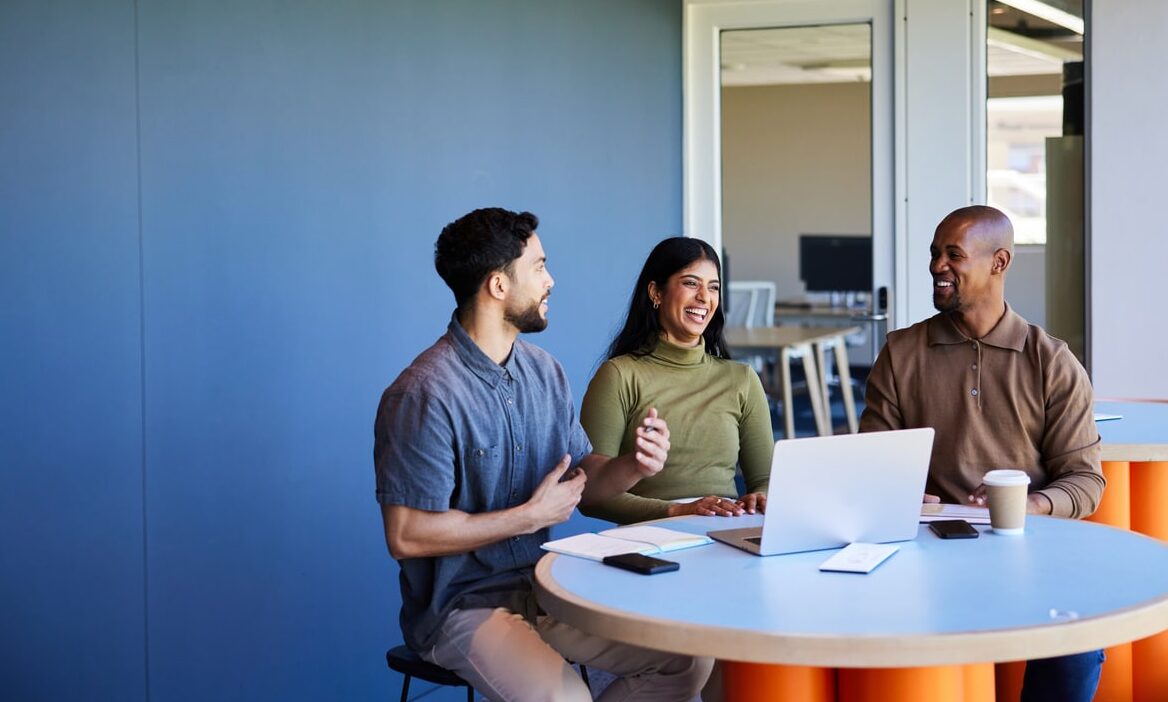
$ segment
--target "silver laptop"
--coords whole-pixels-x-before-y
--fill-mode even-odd
[[[934,435],[933,428],[913,429],[777,441],[773,457],[763,526],[710,531],[709,537],[761,556],[836,548],[855,542],[882,543],[909,540],[916,536]]]

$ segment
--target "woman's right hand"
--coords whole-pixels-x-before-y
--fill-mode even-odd
[[[745,513],[743,505],[735,500],[711,495],[686,503],[675,503],[670,506],[667,513],[669,517],[686,515],[709,516],[739,516]]]

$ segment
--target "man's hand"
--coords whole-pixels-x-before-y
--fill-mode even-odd
[[[928,493],[924,493],[922,501],[923,504],[939,504],[941,501],[939,496],[933,495]]]
[[[663,469],[667,459],[670,446],[669,438],[670,434],[667,423],[658,416],[657,409],[650,407],[640,426],[636,429],[635,452],[634,456],[637,470],[643,477],[650,477],[657,474]]]
[[[1027,514],[1050,515],[1053,511],[1053,505],[1049,498],[1040,493],[1031,493],[1027,495]]]
[[[561,480],[570,466],[571,456],[566,454],[536,488],[531,497],[524,505],[524,510],[531,523],[531,528],[528,533],[566,521],[570,517],[580,500],[587,480],[586,474],[582,470],[578,470],[569,478]]]
[[[983,507],[987,506],[987,491],[986,486],[983,484],[977,487],[967,498],[967,503],[974,506]]]
[[[1053,510],[1053,506],[1050,500],[1046,496],[1039,493],[1031,493],[1027,495],[1027,503],[1026,510],[1028,514],[1045,515],[1050,515]],[[988,506],[986,486],[983,484],[978,486],[968,498],[968,503],[977,506]]]

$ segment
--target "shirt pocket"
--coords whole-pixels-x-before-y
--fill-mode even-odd
[[[500,502],[497,496],[501,484],[505,484],[503,450],[500,445],[467,448],[463,453],[463,469],[459,478],[460,484],[455,496],[455,503],[458,508],[471,512],[489,511],[506,508],[505,502]]]

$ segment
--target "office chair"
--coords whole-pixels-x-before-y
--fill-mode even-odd
[[[417,656],[413,651],[403,644],[390,649],[386,654],[388,667],[404,676],[400,702],[407,702],[411,679],[415,677],[431,683],[444,686],[463,687],[467,688],[467,702],[474,702],[474,690],[472,686],[456,674],[435,664],[430,663]],[[580,674],[586,686],[591,687],[585,665],[578,664]]]
[[[431,683],[443,686],[465,687],[467,691],[467,702],[474,702],[474,691],[470,684],[454,673],[437,665],[427,662],[416,655],[413,651],[403,644],[387,650],[386,657],[388,667],[404,676],[401,693],[400,702],[407,702],[411,678],[418,678]]]

